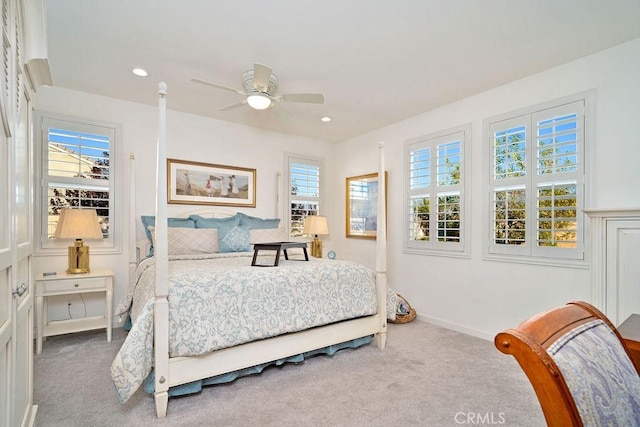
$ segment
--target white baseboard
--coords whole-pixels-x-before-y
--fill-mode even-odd
[[[447,321],[442,320],[434,317],[420,314],[416,314],[418,319],[444,328],[452,330],[482,339],[489,341],[494,341],[494,336],[491,335],[484,332],[461,325]]]

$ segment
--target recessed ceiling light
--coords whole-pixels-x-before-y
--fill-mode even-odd
[[[148,75],[147,71],[141,68],[135,68],[131,71],[137,76],[144,77],[148,76]]]
[[[322,116],[320,120],[323,122],[329,122],[333,119],[332,118],[328,116],[324,116],[323,118]]]

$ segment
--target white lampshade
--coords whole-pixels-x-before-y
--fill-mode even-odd
[[[82,239],[103,239],[102,231],[98,219],[96,209],[63,209],[60,214],[55,232],[54,237],[58,239],[75,239],[74,246],[68,246],[68,267],[66,271],[70,274],[85,273],[90,272],[89,261],[89,247],[84,245]]]
[[[103,239],[102,231],[98,219],[96,209],[63,209],[60,214],[55,232],[54,237],[58,239]]]
[[[259,94],[254,94],[247,97],[247,102],[249,105],[251,107],[258,110],[262,110],[268,108],[271,104],[271,99],[265,95]]]
[[[325,216],[311,215],[306,217],[304,221],[303,234],[320,235],[325,235],[329,234],[327,219]]]

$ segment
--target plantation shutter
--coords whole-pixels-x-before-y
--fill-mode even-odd
[[[289,176],[290,190],[289,198],[290,202],[289,212],[290,218],[290,237],[296,237],[302,235],[304,219],[310,215],[320,215],[320,207],[321,162],[307,159],[300,159],[290,158],[289,163],[290,178]]]
[[[583,223],[581,212],[584,202],[584,99],[490,124],[489,129],[491,149],[490,195],[491,217],[489,247],[491,253],[556,258],[583,259],[582,235]]]
[[[463,251],[463,170],[463,148],[465,131],[458,131],[409,142],[405,147],[407,174],[406,178],[408,199],[407,214],[406,247],[417,249],[433,249],[453,251]]]
[[[112,214],[112,203],[113,197],[110,164],[114,134],[113,129],[47,118],[43,122],[43,131],[46,135],[47,146],[46,153],[45,191],[46,215],[46,238],[51,239],[55,230],[61,208],[96,208],[105,239],[110,237],[109,225]]]
[[[529,228],[529,224],[527,216],[527,187],[529,170],[527,150],[529,146],[529,116],[520,116],[514,118],[491,124],[490,131],[492,148],[491,153],[492,162],[490,182],[491,188],[491,210],[490,243],[491,250],[495,253],[525,254],[529,251],[527,247]]]
[[[532,177],[532,187],[535,192],[535,217],[536,221],[533,254],[539,256],[550,256],[564,258],[583,258],[582,240],[579,236],[583,229],[583,217],[581,213],[584,198],[583,193],[584,161],[583,157],[584,125],[584,100],[541,111],[532,114],[532,125],[536,130],[536,172]]]
[[[417,144],[410,149],[408,161],[409,167],[409,207],[408,230],[408,241],[430,241],[430,210],[431,204],[430,200],[431,178],[431,147]]]

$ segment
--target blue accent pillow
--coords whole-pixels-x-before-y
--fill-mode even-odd
[[[240,222],[240,218],[237,214],[231,217],[219,218],[205,218],[198,215],[191,215],[189,218],[195,222],[195,228],[219,228],[221,225],[228,224],[238,225]]]
[[[250,238],[250,229],[248,224],[241,224],[237,225],[229,222],[218,227],[219,245],[220,253],[237,252],[251,251]]]
[[[155,216],[146,216],[142,215],[141,218],[146,236],[150,243],[150,247],[148,256],[153,256],[154,252],[153,244],[153,240],[150,232],[148,228],[150,226],[155,226]],[[173,218],[169,217],[168,220],[168,227],[196,228],[196,223],[193,219],[189,218]]]
[[[250,229],[272,229],[278,228],[280,220],[279,218],[275,218],[265,219],[257,217],[250,216],[242,213],[237,213],[240,218],[240,225],[248,224]]]

